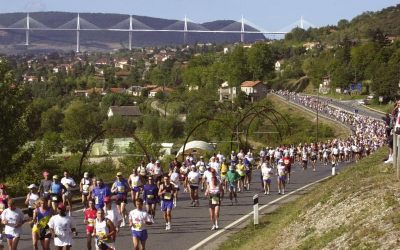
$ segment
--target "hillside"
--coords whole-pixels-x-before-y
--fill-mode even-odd
[[[94,49],[108,49],[126,47],[128,46],[128,32],[106,31],[82,31],[80,37],[82,47],[88,47]],[[46,44],[49,48],[62,49],[73,49],[76,42],[76,36],[75,31],[31,31],[30,38],[33,48],[46,48]],[[129,16],[120,14],[98,13],[80,13],[81,23],[81,28],[120,29],[129,29]],[[30,13],[31,22],[29,27],[34,28],[46,27],[51,28],[63,28],[72,29],[76,28],[76,21],[77,13],[63,12],[37,12],[35,13]],[[183,32],[134,32],[132,40],[134,46],[175,45],[182,45],[184,42]],[[165,29],[182,31],[185,23],[181,20],[173,20],[142,16],[133,15],[133,29]],[[187,35],[187,43],[192,44],[197,42],[202,43],[232,43],[240,41],[240,34],[231,34],[191,33]],[[220,20],[201,24],[188,22],[188,30],[240,30],[240,24],[231,20]],[[25,30],[0,30],[0,45],[6,46],[10,49],[19,49],[25,41]],[[5,13],[0,15],[0,27],[26,28],[26,13]],[[245,36],[247,42],[266,39],[262,34],[250,34]],[[256,30],[246,25],[245,30]]]
[[[387,147],[354,165],[347,168],[338,175],[317,186],[311,191],[295,201],[283,205],[276,211],[263,217],[259,226],[255,229],[252,224],[233,236],[220,249],[398,249],[400,233],[400,189],[392,168],[383,164],[382,160],[387,153]]]

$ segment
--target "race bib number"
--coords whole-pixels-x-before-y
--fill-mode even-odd
[[[99,204],[99,197],[97,196],[95,196],[95,204]]]
[[[133,223],[133,227],[136,229],[140,230],[142,227],[142,223],[135,223],[134,225]]]
[[[52,196],[52,201],[58,201],[58,197],[56,196]]]
[[[124,193],[125,191],[125,187],[123,186],[118,186],[117,189],[118,193]]]
[[[167,200],[171,200],[172,196],[172,194],[168,192],[164,194],[164,199]]]
[[[89,218],[88,221],[88,226],[93,227],[94,227],[95,221],[95,219]]]
[[[219,197],[212,197],[211,201],[212,203],[212,205],[218,205],[219,203]]]
[[[5,209],[5,204],[4,203],[0,203],[0,211],[6,210]]]
[[[138,185],[138,181],[133,181],[132,184],[132,186],[137,187]]]
[[[149,195],[151,194],[147,195],[147,199],[151,199],[150,200],[154,199],[154,195]]]
[[[83,192],[88,192],[89,190],[89,188],[90,186],[86,184],[85,184],[82,186]]]

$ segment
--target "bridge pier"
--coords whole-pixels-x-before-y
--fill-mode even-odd
[[[132,36],[133,24],[132,15],[130,15],[130,20],[129,35],[129,49],[131,52],[132,48]]]
[[[184,23],[184,38],[183,36],[184,40],[184,45],[188,44],[187,43],[187,33],[188,29],[187,24],[187,18],[185,14]]]

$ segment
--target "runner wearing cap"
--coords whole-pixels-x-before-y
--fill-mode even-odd
[[[139,197],[140,191],[143,187],[143,184],[142,179],[138,174],[137,170],[134,168],[131,175],[129,176],[128,183],[131,189],[131,196],[133,205],[135,206],[135,200]]]
[[[157,187],[160,187],[161,182],[163,174],[163,170],[161,164],[161,163],[158,159],[153,167],[152,171],[154,183],[158,184],[157,185]]]
[[[201,191],[205,190],[204,189],[204,185],[205,183],[204,178],[204,174],[206,170],[206,163],[204,161],[204,157],[202,156],[200,156],[200,160],[196,163],[196,166],[200,175],[200,181]]]
[[[95,240],[96,249],[101,249],[101,250],[105,249],[114,250],[115,248],[114,244],[115,242],[116,234],[116,230],[114,225],[111,220],[105,217],[105,212],[101,209],[97,210],[95,222],[95,228],[93,234],[96,237]]]
[[[84,222],[86,225],[87,246],[87,249],[90,250],[92,249],[91,245],[92,235],[94,233],[94,229],[97,211],[95,207],[94,200],[92,199],[88,199],[88,206],[84,211]]]
[[[161,197],[162,201],[161,205],[161,209],[164,213],[164,218],[166,223],[166,227],[165,230],[171,230],[172,209],[174,208],[173,202],[175,194],[176,193],[175,186],[170,183],[170,179],[167,175],[163,178],[164,182],[160,185],[160,188],[158,194]]]
[[[261,173],[262,181],[264,192],[264,194],[268,195],[270,193],[271,179],[273,175],[273,170],[269,162],[265,161],[261,164]]]
[[[198,206],[199,206],[199,201],[198,194],[199,184],[201,180],[200,174],[197,170],[196,166],[192,164],[191,169],[191,170],[188,175],[187,180],[187,184],[185,185],[189,186],[190,192],[191,204],[193,207]]]
[[[51,206],[51,202],[50,191],[52,182],[49,178],[49,173],[48,171],[44,171],[43,174],[43,178],[45,179],[42,179],[39,185],[39,192],[40,196],[46,199],[49,207]]]
[[[156,205],[159,201],[158,191],[159,191],[158,187],[154,184],[152,175],[151,177],[150,175],[148,178],[148,183],[144,185],[143,195],[143,199],[146,204],[146,207],[147,211],[153,218],[154,220],[155,215]]]
[[[73,242],[73,234],[77,235],[77,233],[72,218],[66,214],[66,206],[61,202],[58,206],[58,214],[52,217],[49,221],[48,225],[54,237],[54,245],[58,248],[56,249],[62,250],[63,248],[67,250],[71,249]]]
[[[84,207],[85,208],[89,207],[88,206],[88,198],[90,194],[91,180],[89,177],[89,173],[87,172],[85,172],[83,177],[80,182],[79,186],[81,194],[81,200]]]
[[[72,206],[72,188],[76,187],[76,184],[72,177],[70,177],[68,172],[66,171],[64,171],[64,176],[61,180],[61,182],[65,187],[66,188],[66,192],[63,193],[63,197],[62,195],[64,205],[66,206],[68,205],[69,216],[71,216]]]
[[[32,243],[34,249],[38,249],[37,243],[40,239],[41,245],[43,250],[50,250],[50,245],[51,233],[48,224],[49,221],[52,216],[53,212],[51,208],[48,204],[46,199],[42,197],[37,202],[37,208],[33,211],[32,228]]]
[[[36,207],[36,202],[39,198],[38,189],[36,185],[34,184],[32,184],[28,186],[29,191],[30,190],[26,197],[25,204],[26,205],[28,206],[28,215],[31,220],[33,216],[33,212]]]
[[[172,185],[174,185],[176,191],[175,194],[173,203],[175,208],[177,204],[178,194],[178,193],[180,189],[179,171],[179,170],[178,166],[177,168],[176,166],[170,174],[170,181]]]
[[[128,193],[128,191],[130,188],[127,180],[123,177],[122,172],[118,172],[116,176],[116,179],[111,188],[111,192],[115,194],[116,196],[116,202],[118,210],[123,219],[122,225],[120,226],[125,226],[126,222],[126,218],[128,215],[126,208]]]
[[[66,191],[66,187],[62,184],[60,183],[57,175],[54,175],[53,177],[53,181],[50,188],[51,204],[54,212],[55,212],[56,214],[58,205],[62,200],[62,194]]]
[[[20,209],[16,207],[13,199],[8,199],[8,208],[5,209],[1,215],[1,220],[2,222],[5,226],[4,232],[7,239],[8,247],[10,250],[13,249],[13,250],[18,248],[18,244],[19,242],[20,236],[22,233],[22,226],[25,222],[23,213]]]
[[[237,203],[237,181],[241,178],[239,174],[236,172],[235,167],[233,162],[232,162],[226,175],[226,181],[228,188],[229,192],[229,196],[231,203],[232,206],[233,204],[233,196],[235,199],[235,203]]]
[[[133,242],[134,250],[139,250],[139,246],[141,245],[142,249],[145,249],[145,247],[148,236],[146,225],[150,225],[154,223],[154,221],[151,215],[145,211],[143,211],[143,201],[140,197],[136,201],[136,209],[132,210],[129,214],[129,224],[131,227],[132,240]]]
[[[184,187],[184,192],[188,192],[188,186],[186,184],[187,182],[186,181],[189,170],[189,167],[187,165],[183,164],[182,165],[180,169],[179,168],[180,172],[180,180]]]
[[[236,166],[236,170],[240,176],[240,179],[238,181],[238,192],[242,192],[240,191],[244,190],[244,182],[246,174],[245,171],[245,166],[244,166],[242,158],[239,158],[238,163]]]

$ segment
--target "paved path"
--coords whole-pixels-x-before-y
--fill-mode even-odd
[[[208,203],[203,196],[200,201],[200,207],[193,208],[189,206],[190,201],[187,193],[181,193],[178,202],[178,206],[173,211],[172,231],[164,231],[165,225],[162,218],[161,212],[157,211],[154,225],[149,226],[149,237],[147,249],[188,249],[216,231],[210,231],[211,226],[208,215]],[[255,193],[259,193],[261,206],[283,196],[277,194],[277,189],[275,181],[271,184],[273,192],[267,196],[262,193],[260,183],[260,173],[257,169],[252,176],[254,180],[251,186],[250,191],[246,191],[238,194],[239,198],[239,204],[234,206],[230,206],[230,202],[225,198],[222,203],[220,223],[221,228],[227,225],[252,211],[252,197]],[[286,194],[301,187],[330,175],[332,168],[320,165],[315,173],[310,169],[304,171],[300,169],[298,164],[293,169],[293,175],[291,183],[287,185]],[[83,211],[75,211],[72,215],[77,227],[79,234],[75,239],[73,249],[85,249],[85,232],[83,222]],[[132,249],[132,245],[129,228],[123,227],[116,240],[116,245],[117,249]],[[19,244],[19,249],[32,249],[31,245],[30,228],[26,224],[23,229],[24,233]],[[128,204],[128,209],[132,209],[132,204]],[[338,171],[344,166],[340,165]]]

